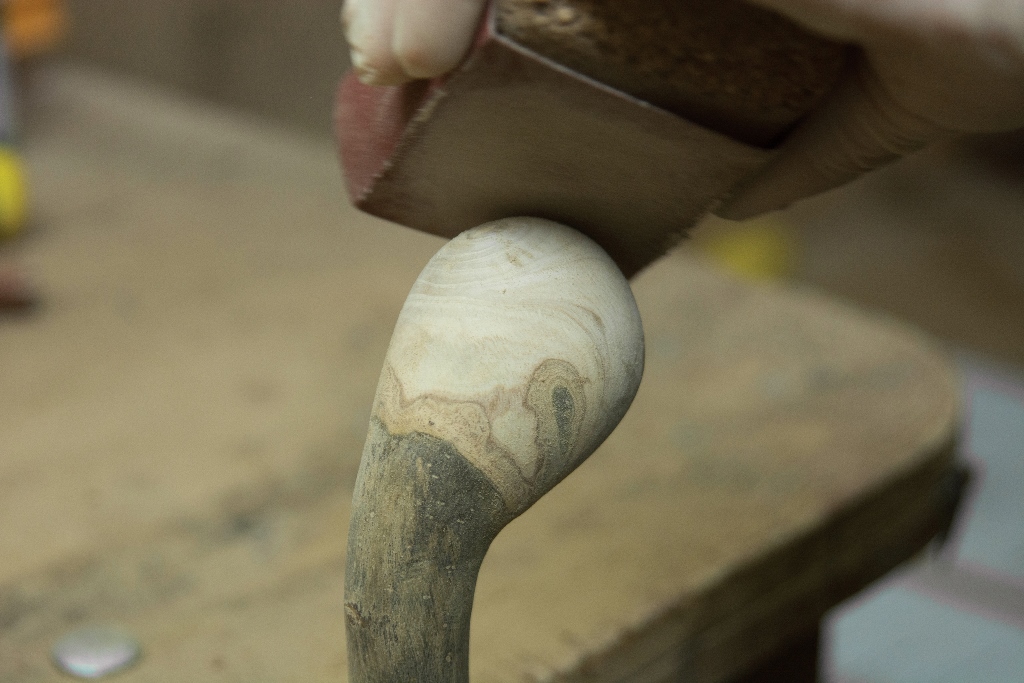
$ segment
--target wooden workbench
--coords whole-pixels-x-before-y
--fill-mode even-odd
[[[122,681],[344,681],[342,579],[349,499],[376,378],[397,311],[416,274],[441,241],[358,215],[345,206],[329,142],[294,139],[251,122],[80,72],[60,70],[43,75],[37,127],[27,151],[34,182],[38,228],[18,249],[17,257],[42,285],[46,305],[35,317],[0,322],[0,571],[0,681],[17,683],[63,680],[48,661],[48,648],[67,628],[96,621],[122,623],[142,641],[146,656]],[[475,681],[810,681],[819,621],[829,608],[920,551],[948,519],[955,479],[952,451],[958,423],[957,383],[945,358],[911,330],[806,290],[741,284],[679,254],[657,263],[633,282],[647,331],[648,367],[638,398],[617,431],[586,464],[498,536],[481,570],[472,630],[471,673]]]

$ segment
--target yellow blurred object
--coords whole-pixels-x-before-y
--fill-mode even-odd
[[[797,264],[798,238],[792,226],[777,218],[757,218],[727,227],[695,240],[697,248],[726,271],[750,280],[769,280],[786,278],[794,272]]]
[[[25,59],[53,50],[68,32],[68,17],[64,2],[60,0],[1,0],[4,37],[8,51],[14,59]]]
[[[12,149],[5,147],[0,147],[0,239],[13,237],[23,228],[26,218],[26,194],[23,169],[20,158]]]

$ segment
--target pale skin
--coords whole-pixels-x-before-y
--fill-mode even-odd
[[[621,419],[638,388],[643,366],[643,330],[627,281],[608,256],[581,234],[541,219],[513,218],[465,232],[442,248],[421,274],[399,317],[381,375],[353,501],[346,570],[345,608],[350,680],[359,683],[417,680],[429,683],[464,683],[468,680],[469,626],[477,573],[492,538],[592,453]],[[862,45],[864,58],[829,103],[791,137],[774,165],[721,213],[731,217],[753,216],[831,187],[939,138],[958,133],[1009,129],[1024,125],[1024,3],[1015,0],[756,0],[827,36]],[[441,75],[456,67],[469,48],[486,1],[482,0],[348,0],[343,15],[357,71],[366,83],[384,85]]]
[[[1019,0],[750,0],[789,17],[816,33],[861,47],[860,60],[831,98],[789,137],[774,161],[717,213],[727,218],[742,219],[785,207],[798,200],[831,189],[934,142],[964,134],[1006,131],[1024,127],[1024,3]],[[467,52],[487,0],[346,0],[342,14],[355,68],[365,83],[385,85],[441,75],[455,67]]]

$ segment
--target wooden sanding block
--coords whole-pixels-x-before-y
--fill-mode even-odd
[[[770,158],[772,151],[837,82],[848,58],[848,48],[812,35],[778,15],[737,0],[651,0],[636,3],[613,0],[496,0],[488,9],[473,49],[457,70],[441,78],[393,87],[365,86],[351,72],[342,79],[336,101],[335,131],[350,199],[364,211],[413,228],[448,237],[486,221],[527,214],[550,219],[578,228],[603,247],[629,277],[673,247],[690,227]]]

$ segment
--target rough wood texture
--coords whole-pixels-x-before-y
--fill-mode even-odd
[[[345,613],[350,679],[366,683],[420,681],[427,683],[468,681],[470,620],[478,571],[489,545],[512,516],[494,485],[448,442],[425,434],[393,435],[376,420],[372,420],[354,496],[345,575]]]
[[[352,504],[345,589],[350,679],[362,683],[407,680],[456,683],[468,681],[470,620],[478,569],[499,529],[528,508],[592,454],[617,425],[634,398],[642,376],[644,352],[642,324],[630,287],[612,260],[594,242],[565,226],[534,218],[510,218],[467,231],[442,247],[417,278],[397,320],[379,381]]]
[[[767,147],[776,141],[821,100],[837,81],[846,60],[846,47],[812,35],[779,15],[738,0],[667,0],[630,3],[604,0],[500,0],[496,3],[498,32],[548,58],[617,89],[747,143]]]
[[[146,647],[141,665],[117,680],[127,683],[345,681],[343,585],[352,489],[376,381],[395,320],[411,283],[442,240],[374,220],[344,205],[333,150],[109,81],[66,72],[46,85],[34,139],[26,141],[40,229],[18,249],[46,296],[39,316],[0,324],[0,529],[0,679],[7,683],[65,683],[48,661],[48,648],[67,627],[93,620],[124,622]],[[731,281],[692,259],[670,255],[633,283],[648,337],[645,384],[619,428],[596,454],[496,538],[480,571],[473,614],[471,679],[482,681],[679,681],[724,683],[804,634],[831,606],[918,552],[936,530],[958,421],[956,379],[947,359],[911,329],[799,288],[757,288]]]

